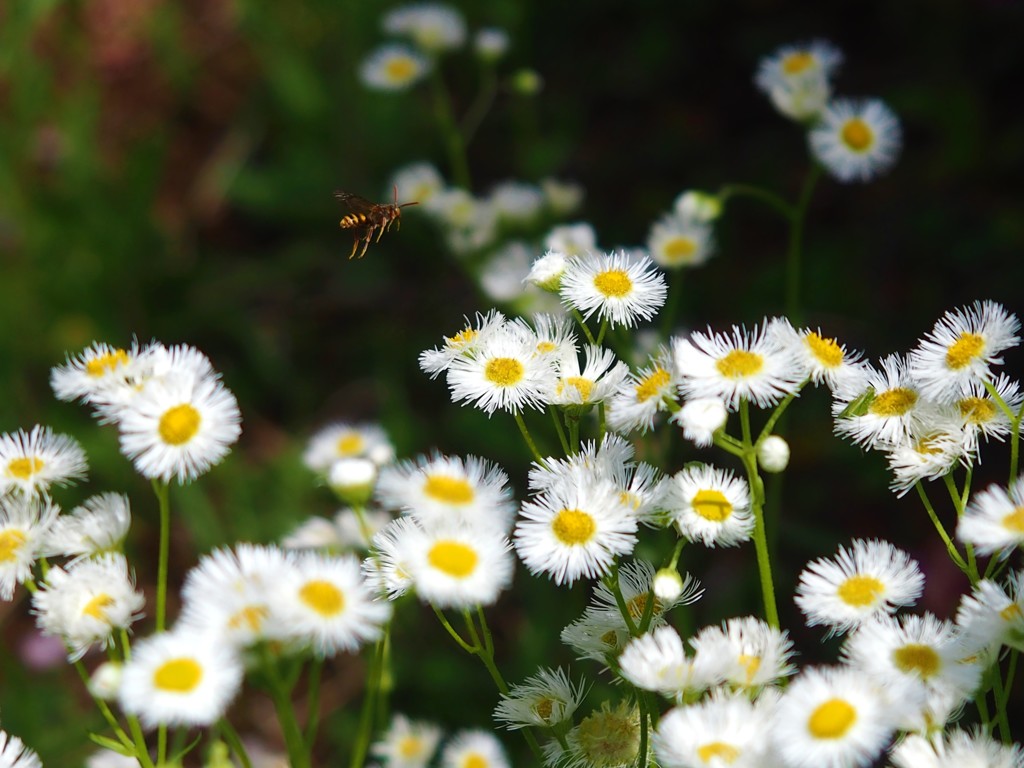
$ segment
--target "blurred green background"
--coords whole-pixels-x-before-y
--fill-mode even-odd
[[[385,200],[394,169],[424,159],[449,175],[427,88],[396,94],[368,91],[357,79],[358,63],[385,38],[379,19],[394,3],[229,0],[5,3],[0,16],[0,433],[45,423],[82,441],[91,456],[90,482],[57,496],[69,508],[93,491],[129,491],[137,512],[133,542],[141,582],[153,580],[154,502],[118,451],[113,430],[97,428],[85,409],[53,400],[48,370],[94,341],[188,343],[207,353],[241,403],[245,434],[228,462],[173,497],[182,524],[173,543],[178,577],[202,551],[235,540],[272,541],[309,514],[330,514],[334,507],[298,459],[309,435],[329,420],[380,421],[404,457],[432,450],[485,456],[504,465],[522,494],[528,457],[510,420],[451,405],[444,384],[420,373],[415,356],[460,328],[465,314],[490,308],[416,209],[360,261],[346,261],[352,239],[339,230],[335,188]],[[1024,163],[1024,116],[1019,97],[1023,5],[1012,1],[800,4],[794,2],[572,3],[496,0],[457,4],[472,29],[491,25],[507,29],[512,44],[499,72],[531,67],[544,79],[542,92],[529,98],[503,89],[468,151],[476,194],[509,177],[535,183],[547,175],[580,183],[587,193],[576,219],[591,222],[602,245],[644,243],[649,226],[687,187],[714,190],[728,182],[759,184],[794,199],[809,164],[804,135],[752,87],[757,61],[787,43],[827,38],[846,54],[835,88],[840,95],[881,97],[901,116],[905,149],[891,173],[864,186],[822,181],[811,203],[806,241],[805,319],[873,358],[909,348],[945,310],[987,297],[1024,312],[1024,232],[1020,188]],[[789,417],[794,457],[784,490],[785,518],[773,529],[780,553],[780,599],[789,627],[799,622],[787,595],[803,562],[855,536],[882,535],[912,550],[930,572],[924,605],[946,617],[963,588],[913,499],[894,500],[880,459],[832,439],[827,398],[814,392]],[[735,201],[717,227],[719,255],[687,278],[680,320],[690,327],[750,323],[782,310],[785,226],[755,202]],[[80,765],[85,731],[98,723],[65,667],[30,670],[19,650],[32,636],[24,595],[0,609],[0,726],[23,737],[52,766]],[[445,727],[488,726],[495,695],[482,668],[456,655],[439,628],[410,604],[398,627],[396,707],[442,720]],[[570,658],[556,635],[585,605],[587,589],[559,590],[520,571],[517,590],[494,613],[501,659],[511,681]],[[757,606],[746,559],[717,556],[686,564],[717,591],[713,604],[697,606],[694,623],[714,621]],[[359,689],[360,662],[343,657],[330,666],[325,755],[351,732]],[[442,59],[457,113],[467,107],[477,87],[474,59],[464,51]],[[264,703],[244,701],[244,717],[275,739]],[[995,450],[986,469],[1001,479],[1004,461]],[[415,660],[402,655],[403,640],[417,644]],[[819,654],[816,635],[800,650]]]

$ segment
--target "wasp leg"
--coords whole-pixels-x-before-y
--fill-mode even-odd
[[[363,239],[363,246],[358,258],[363,258],[370,243],[372,233],[372,229]]]
[[[352,250],[349,256],[349,260],[353,259],[359,244],[360,239],[357,235],[354,239]]]
[[[376,226],[377,230],[377,235],[376,242],[380,242],[379,241],[387,228],[384,224],[380,224]],[[372,229],[371,232],[372,235]]]

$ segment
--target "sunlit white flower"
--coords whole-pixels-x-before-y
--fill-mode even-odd
[[[629,367],[623,362],[618,360],[611,350],[591,345],[584,347],[585,363],[581,370],[579,359],[575,352],[561,357],[558,364],[558,377],[556,381],[552,401],[555,405],[572,406],[590,405],[604,401],[620,388],[629,374]]]
[[[561,253],[569,257],[580,255],[597,250],[597,243],[596,232],[591,224],[584,222],[554,226],[544,238],[544,246],[546,250]]]
[[[894,708],[877,684],[858,670],[842,668],[807,668],[793,681],[779,700],[771,733],[775,747],[787,765],[796,768],[840,768],[869,766],[888,744],[896,726],[892,715]]]
[[[393,717],[386,733],[371,746],[371,754],[390,768],[425,768],[433,757],[441,740],[442,729],[434,723],[410,720],[406,715],[396,713]]]
[[[515,565],[510,543],[501,532],[492,528],[474,528],[454,521],[425,526],[419,529],[409,528],[401,546],[407,558],[408,573],[418,596],[424,601],[439,608],[473,608],[494,603],[511,582]]]
[[[92,645],[99,644],[105,647],[110,644],[114,630],[125,629],[139,617],[145,601],[142,594],[137,592],[123,554],[108,553],[95,559],[82,559],[68,566],[67,570],[56,566],[50,568],[38,591],[33,596],[33,609],[37,615],[38,625],[44,634],[60,637],[68,648],[69,659],[74,662],[81,658]]]
[[[493,308],[486,314],[477,313],[475,323],[471,323],[467,317],[466,326],[451,337],[445,337],[443,346],[422,352],[419,357],[420,368],[433,378],[447,370],[455,359],[462,357],[472,358],[485,344],[490,337],[505,325],[506,321],[504,315]]]
[[[466,33],[465,19],[454,7],[438,3],[418,3],[398,7],[388,12],[383,18],[382,26],[385,31],[392,34],[407,36],[424,50],[433,53],[460,47],[465,43]]]
[[[894,477],[890,486],[900,497],[921,481],[935,479],[948,475],[957,464],[968,462],[973,453],[975,440],[951,414],[936,411],[927,422],[914,427],[908,439],[888,452],[888,463]]]
[[[508,180],[498,184],[491,191],[489,200],[501,220],[517,224],[528,223],[534,220],[541,211],[543,204],[543,196],[541,192],[536,186],[516,181]]]
[[[731,336],[715,333],[709,328],[707,333],[694,332],[688,339],[674,338],[672,344],[675,368],[680,378],[679,389],[686,399],[718,398],[732,411],[736,411],[741,400],[751,401],[763,409],[776,404],[784,397],[797,391],[803,377],[790,348],[781,342],[777,334],[772,333],[768,322],[750,332],[733,325]]]
[[[51,485],[67,485],[84,478],[87,470],[86,455],[79,443],[70,436],[54,434],[50,428],[37,425],[29,433],[23,430],[0,435],[0,495],[16,491],[28,497],[48,494]]]
[[[588,686],[582,681],[577,685],[573,684],[566,671],[541,668],[537,673],[519,684],[513,685],[508,693],[501,695],[501,699],[494,711],[493,716],[500,726],[512,730],[530,727],[550,728],[570,720],[586,694]]]
[[[59,513],[59,509],[47,499],[31,498],[16,496],[0,496],[0,599],[7,601],[12,598],[16,585],[31,577],[33,564],[44,546],[48,533]]]
[[[8,734],[0,729],[0,764],[5,768],[42,768],[42,762],[36,753],[25,745],[19,737]]]
[[[823,335],[820,330],[796,329],[786,320],[777,319],[771,326],[771,332],[779,335],[782,342],[792,350],[804,377],[808,377],[816,384],[826,384],[832,391],[841,393],[852,392],[860,393],[866,386],[867,371],[858,353],[849,351],[837,339]]]
[[[631,257],[623,251],[610,254],[591,253],[573,258],[568,263],[561,282],[562,301],[567,307],[580,311],[586,320],[596,313],[599,319],[606,320],[613,326],[635,327],[641,320],[650,320],[664,304],[667,292],[664,276],[654,268],[648,257]]]
[[[831,95],[831,78],[842,61],[842,53],[828,42],[819,40],[803,44],[785,46],[760,62],[755,80],[757,87],[769,97],[780,113],[794,120],[804,121],[818,116],[825,107]]]
[[[394,600],[408,592],[414,586],[410,571],[410,564],[412,547],[416,546],[423,540],[424,534],[423,528],[414,517],[401,517],[393,521],[372,537],[372,555],[363,561],[362,570],[367,584],[375,594]]]
[[[981,438],[1003,441],[1011,432],[1010,418],[985,387],[981,381],[974,381],[967,385],[963,394],[952,404],[963,426],[975,443]],[[1018,413],[1024,404],[1024,396],[1021,392],[1020,385],[1003,374],[998,374],[991,383],[998,396],[1012,413]]]
[[[986,555],[1024,545],[1024,474],[1006,489],[996,485],[974,495],[957,525],[957,538],[966,543],[973,545],[977,554]]]
[[[689,268],[703,265],[713,253],[714,248],[712,227],[705,221],[691,217],[686,217],[676,214],[670,214],[663,217],[653,225],[648,236],[647,247],[654,263],[667,269]]]
[[[835,419],[835,432],[869,448],[889,450],[909,440],[910,435],[919,432],[929,414],[928,405],[908,370],[906,363],[899,355],[891,355],[881,360],[881,369],[868,368],[866,383],[870,398],[864,407],[850,413],[863,393],[846,393],[834,392],[835,398],[832,408]]]
[[[407,89],[427,75],[431,65],[427,59],[406,45],[390,43],[375,49],[360,65],[359,74],[363,84],[372,89],[387,91],[398,91]]]
[[[901,146],[901,129],[897,116],[879,99],[862,100],[836,99],[827,106],[820,119],[808,134],[811,152],[833,177],[842,182],[865,182],[887,171],[895,162]]]
[[[307,467],[314,471],[326,474],[333,464],[340,459],[361,458],[368,458],[380,465],[388,463],[394,458],[394,449],[385,431],[380,425],[373,423],[361,423],[333,422],[318,430],[310,439],[306,449],[303,454],[303,460]]]
[[[88,405],[118,401],[127,396],[140,369],[140,351],[136,343],[126,349],[120,348],[101,342],[95,342],[74,358],[69,356],[65,365],[52,368],[50,382],[57,399],[65,401],[80,400]]]
[[[598,481],[586,486],[568,481],[556,484],[523,505],[515,533],[515,546],[520,557],[533,574],[549,574],[557,584],[571,584],[581,577],[595,578],[605,574],[616,557],[630,553],[636,542],[637,520],[632,509],[622,498],[617,488],[609,481]]]
[[[456,733],[442,750],[440,768],[511,768],[511,765],[500,742],[492,732],[481,730],[464,730]]]
[[[178,629],[172,632],[163,632],[133,644],[131,659],[124,664],[119,695],[120,706],[125,713],[138,716],[146,727],[161,725],[203,726],[212,724],[222,717],[241,685],[243,669],[236,652],[229,646],[210,636],[194,631]]]
[[[972,383],[992,380],[991,366],[1002,364],[1001,353],[1019,343],[1020,320],[999,304],[991,301],[977,301],[969,307],[961,308],[945,313],[909,356],[909,369],[920,390],[927,398],[946,403],[952,403],[965,394]]]
[[[126,495],[114,493],[105,493],[90,497],[80,506],[75,508],[68,514],[60,515],[48,531],[43,552],[46,556],[89,556],[119,549],[127,534],[131,521],[129,501]]]
[[[937,733],[929,737],[913,734],[908,735],[893,748],[890,756],[893,768],[1024,768],[1024,752],[1018,744],[1004,744],[981,732],[971,733],[958,729]]]
[[[632,637],[621,616],[615,615],[608,611],[599,611],[587,610],[580,618],[563,628],[560,634],[561,641],[576,652],[578,659],[589,659],[603,663],[619,655]]]
[[[195,380],[187,376],[170,376],[149,384],[122,413],[119,424],[121,449],[135,464],[137,471],[145,477],[169,482],[174,477],[181,483],[194,479],[222,460],[240,435],[240,414],[234,395],[215,378],[207,376]]]
[[[667,350],[660,349],[647,365],[632,374],[608,403],[606,417],[610,428],[619,432],[638,430],[645,433],[653,428],[656,414],[669,410],[668,404],[675,402],[677,388],[680,380]]]
[[[376,600],[362,578],[359,560],[350,555],[328,556],[312,552],[302,552],[295,556],[292,567],[284,570],[267,588],[267,604],[274,621],[268,622],[264,630],[268,637],[308,645],[320,656],[330,656],[340,651],[355,651],[359,646],[380,637],[382,626],[391,616],[390,602]]]
[[[963,597],[957,611],[956,622],[966,643],[971,647],[982,649],[1007,645],[1018,650],[1024,650],[1024,571],[1015,571],[1009,575],[1004,587],[989,579],[983,579],[976,584],[971,594]]]
[[[669,697],[681,697],[684,692],[698,692],[717,682],[708,676],[705,669],[696,666],[693,659],[687,657],[681,638],[674,627],[662,626],[629,641],[618,660],[620,670],[623,677],[635,686],[644,690],[655,691]]]
[[[730,695],[717,691],[709,697],[692,705],[672,709],[661,718],[652,737],[653,748],[661,768],[718,768],[726,765],[732,768],[760,768],[778,764],[778,759],[772,749],[770,736],[773,724],[769,708],[759,703],[755,704],[744,696]]]
[[[392,177],[388,192],[399,199],[405,201],[415,201],[421,204],[426,205],[432,197],[444,188],[445,182],[443,177],[434,165],[428,162],[415,162],[398,169]]]
[[[800,575],[795,601],[807,618],[808,627],[824,623],[835,632],[846,631],[878,615],[895,612],[899,607],[912,605],[923,592],[924,578],[917,563],[905,553],[886,541],[856,539],[849,549],[841,546],[834,560],[822,558],[811,562]]]
[[[750,510],[750,496],[747,483],[730,472],[705,465],[686,467],[674,475],[663,491],[662,505],[670,514],[681,535],[710,547],[723,546],[734,546],[749,539],[754,527],[754,519]]]
[[[741,617],[727,620],[722,626],[708,626],[698,632],[690,641],[696,656],[710,677],[727,683],[739,689],[753,689],[773,684],[795,672],[795,667],[789,662],[794,653],[793,644],[786,633],[755,617]]]

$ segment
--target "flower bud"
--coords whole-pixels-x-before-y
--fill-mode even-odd
[[[688,190],[680,195],[675,202],[675,210],[682,217],[702,222],[711,222],[722,214],[722,203],[718,196],[695,190]]]
[[[348,458],[335,461],[330,467],[327,478],[328,484],[335,493],[343,502],[353,506],[364,506],[372,497],[378,473],[377,465],[373,461],[363,458]]]
[[[94,670],[87,686],[90,694],[98,700],[109,701],[117,697],[121,683],[123,667],[120,662],[104,662]]]
[[[567,258],[565,254],[557,251],[548,251],[545,255],[535,260],[525,280],[548,292],[559,293],[561,279],[565,269]]]
[[[725,425],[728,417],[728,412],[724,403],[716,398],[703,398],[687,401],[671,419],[683,428],[685,438],[692,441],[699,447],[706,447],[712,444],[714,433]]]
[[[656,597],[665,602],[671,602],[677,599],[683,591],[684,584],[682,578],[677,570],[669,568],[661,568],[655,575],[653,583],[653,590]]]
[[[533,96],[539,93],[543,87],[543,81],[540,75],[534,70],[526,68],[519,70],[513,74],[510,83],[512,90],[521,95],[528,96]]]
[[[781,437],[776,435],[769,435],[759,445],[757,451],[759,466],[765,471],[771,473],[781,472],[788,466],[790,455],[790,449],[787,442]]]

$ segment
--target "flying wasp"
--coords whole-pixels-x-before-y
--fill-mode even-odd
[[[401,208],[418,204],[418,201],[397,204],[397,185],[394,189],[394,204],[374,204],[357,195],[337,190],[333,195],[347,205],[351,212],[342,218],[339,225],[343,229],[352,230],[355,237],[349,259],[355,258],[361,240],[363,246],[357,257],[362,259],[376,231],[376,241],[395,224],[400,228]]]

